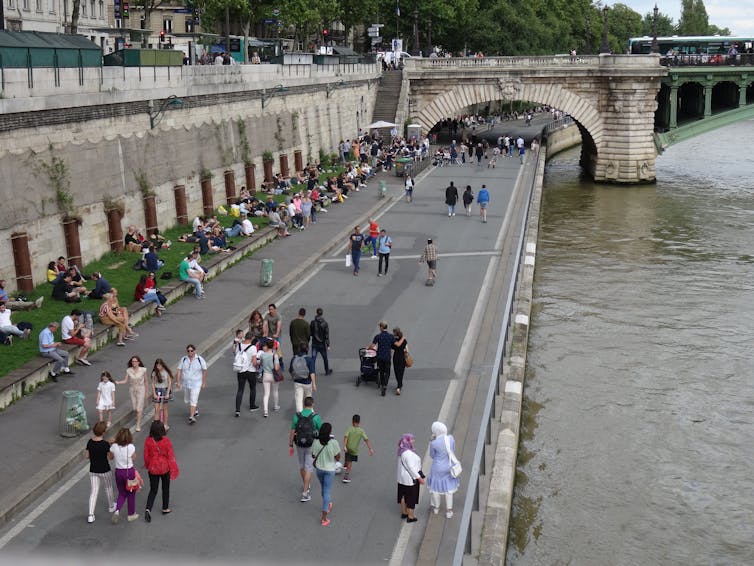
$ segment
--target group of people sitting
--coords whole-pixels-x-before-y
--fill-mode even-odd
[[[57,261],[49,261],[47,272],[47,280],[52,286],[52,299],[72,303],[81,302],[82,298],[101,299],[111,288],[110,284],[99,272],[95,272],[90,275],[84,275],[75,263],[67,266],[64,257],[60,256]],[[85,285],[89,280],[94,281],[94,289],[88,289]]]

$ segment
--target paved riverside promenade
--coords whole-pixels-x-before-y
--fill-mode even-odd
[[[401,433],[414,432],[418,454],[425,456],[431,422],[441,418],[457,437],[457,453],[470,471],[473,397],[465,388],[480,341],[495,342],[494,313],[485,300],[493,287],[486,275],[505,271],[506,225],[517,225],[509,218],[520,168],[518,159],[499,160],[497,170],[474,166],[437,168],[417,184],[414,203],[376,200],[376,183],[349,199],[346,205],[327,214],[310,230],[276,242],[209,282],[205,302],[188,298],[170,307],[166,315],[139,327],[140,337],[124,349],[109,348],[97,353],[93,369],[81,371],[67,384],[47,387],[1,414],[7,459],[19,462],[4,475],[30,476],[60,453],[80,451],[86,439],[67,441],[56,436],[58,400],[64,387],[86,391],[90,420],[94,420],[93,402],[99,370],[107,368],[120,380],[130,356],[138,353],[149,367],[157,356],[174,364],[190,342],[211,362],[207,387],[200,400],[201,414],[198,424],[188,427],[181,392],[171,407],[171,432],[182,474],[171,488],[172,516],[153,515],[153,523],[110,525],[101,500],[94,525],[85,524],[89,481],[80,460],[59,490],[46,490],[0,534],[0,552],[37,556],[99,556],[104,552],[116,564],[143,554],[167,563],[186,559],[288,563],[450,563],[463,502],[463,486],[455,498],[456,518],[429,514],[426,489],[417,512],[420,522],[409,525],[400,520],[395,498],[396,442]],[[233,417],[236,382],[227,348],[233,331],[252,308],[273,301],[280,303],[284,321],[283,348],[288,353],[287,325],[300,305],[308,308],[307,319],[322,305],[334,339],[330,359],[336,373],[325,377],[318,363],[317,411],[332,422],[339,443],[352,414],[358,411],[377,451],[371,459],[363,449],[349,485],[335,481],[332,525],[319,527],[320,487],[314,479],[311,503],[299,503],[300,483],[295,460],[287,456],[287,432],[293,411],[291,381],[281,383],[281,411],[264,420],[260,412]],[[380,397],[372,383],[354,387],[358,370],[357,348],[369,342],[381,318],[404,329],[416,364],[407,373],[402,396]],[[345,239],[353,226],[381,206],[390,207],[380,219],[395,241],[388,277],[376,278],[377,261],[363,256],[361,275],[355,278],[343,265]],[[466,219],[459,204],[456,217],[448,218],[443,200],[449,179],[459,186],[488,184],[493,194],[488,224],[482,224],[476,214]],[[426,269],[415,262],[428,235],[434,238],[440,249],[438,281],[432,289],[423,285]],[[275,258],[275,287],[263,290],[256,284],[261,258]],[[119,385],[116,400],[121,412],[129,405],[126,388]],[[397,197],[401,180],[387,176],[390,194]],[[146,427],[135,438],[139,465]],[[146,492],[137,494],[137,513],[143,513]],[[219,357],[207,344],[223,344]],[[1,478],[4,490],[18,485]],[[257,404],[261,404],[261,387],[257,386]]]

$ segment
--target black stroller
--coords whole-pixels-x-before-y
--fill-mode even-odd
[[[376,382],[379,388],[378,379],[379,373],[376,367],[376,352],[373,350],[368,350],[365,348],[359,348],[360,370],[360,374],[357,378],[356,386],[358,387],[362,381],[367,382],[372,381]]]

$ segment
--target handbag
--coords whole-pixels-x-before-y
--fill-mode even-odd
[[[275,359],[273,370],[273,378],[275,382],[281,382],[284,380],[284,376],[281,365],[281,362],[275,354],[274,361]]]
[[[462,466],[460,461],[459,461],[450,447],[449,439],[446,433],[445,438],[445,442],[446,450],[448,454],[451,466],[450,471],[452,478],[459,478],[462,473]]]
[[[409,368],[413,366],[413,359],[409,352],[408,348],[407,347],[404,354],[405,366],[407,368]]]
[[[126,484],[126,491],[133,493],[137,492],[140,490],[144,483],[142,478],[138,471],[139,470],[135,470],[135,475],[133,479],[127,479]]]
[[[350,253],[346,255],[345,260],[345,267],[349,268],[350,267],[352,266],[352,258]]]

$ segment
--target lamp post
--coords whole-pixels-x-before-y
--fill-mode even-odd
[[[586,41],[585,48],[585,52],[588,56],[593,54],[592,49],[592,42],[590,24],[590,15],[588,11],[586,14],[585,21]],[[589,8],[591,9],[591,5]]]
[[[608,7],[606,4],[603,8],[603,24],[602,41],[600,49],[600,53],[609,53],[610,51],[608,39]]]
[[[418,10],[414,10],[413,17],[414,15],[413,34],[414,38],[413,39],[413,54],[417,56],[419,55],[420,48],[419,43],[418,20],[419,14]]]
[[[653,11],[652,30],[652,37],[653,35],[651,46],[651,53],[659,53],[659,48],[657,38],[657,19],[659,10],[657,5],[655,4]]]
[[[165,111],[172,107],[174,108],[183,107],[184,101],[175,95],[171,95],[164,100],[155,111],[154,100],[148,100],[148,113],[150,121],[150,129],[153,129],[160,121],[164,115]]]

